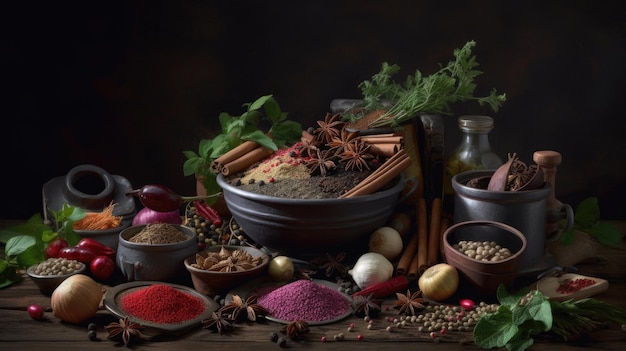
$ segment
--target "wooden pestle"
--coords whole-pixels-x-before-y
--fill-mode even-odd
[[[547,213],[546,233],[548,236],[557,231],[561,217],[562,203],[555,197],[555,187],[557,167],[562,161],[562,156],[559,152],[550,150],[534,151],[533,158],[534,162],[542,168],[544,173],[544,181],[550,185],[550,193],[548,198]]]

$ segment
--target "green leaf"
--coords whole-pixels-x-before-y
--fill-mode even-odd
[[[185,156],[187,160],[199,158],[199,156],[196,152],[187,150],[189,151],[184,151],[182,152],[184,156]]]
[[[520,338],[515,338],[510,341],[510,342],[506,344],[506,347],[508,351],[523,351],[531,347],[534,343],[534,339],[530,338],[524,338],[518,337]]]
[[[600,217],[600,210],[598,204],[598,199],[595,197],[591,197],[583,200],[577,207],[575,214],[575,223],[579,228],[584,229],[590,228],[599,221]]]
[[[511,323],[512,313],[510,309],[506,306],[501,305],[498,309],[496,313],[483,315],[476,324],[473,334],[473,339],[477,346],[484,348],[503,347],[517,334],[518,330],[517,326]]]
[[[261,108],[265,105],[267,101],[273,99],[273,95],[264,95],[266,96],[262,96],[250,104],[249,103],[248,111],[257,110]]]
[[[586,231],[592,234],[597,241],[603,245],[611,247],[617,247],[622,240],[622,234],[618,227],[610,223],[602,222],[598,222]]]
[[[7,257],[11,257],[16,256],[20,254],[36,244],[36,240],[33,236],[27,235],[21,235],[10,238],[7,242],[5,246],[5,252]]]
[[[211,153],[214,146],[214,140],[210,139],[202,139],[199,143],[199,154],[198,154],[200,157],[207,158]]]
[[[16,267],[8,265],[4,260],[6,265],[4,270],[0,270],[0,288],[4,288],[14,283],[22,280],[22,275],[18,273]],[[1,260],[0,265],[4,265]]]
[[[43,242],[46,243],[48,243],[55,239],[59,236],[58,233],[50,229],[48,229],[43,232],[41,237]]]
[[[73,227],[73,221],[68,221],[65,226],[65,229],[63,235],[64,239],[67,241],[70,246],[74,246],[77,245],[81,238],[80,237],[74,230]]]
[[[242,135],[242,140],[247,140],[254,141],[262,146],[263,146],[271,150],[276,151],[277,147],[273,140],[265,134],[259,130],[256,130],[246,135]]]
[[[43,248],[36,245],[32,245],[24,251],[17,256],[17,262],[18,266],[23,267],[27,267],[45,260],[43,253]]]

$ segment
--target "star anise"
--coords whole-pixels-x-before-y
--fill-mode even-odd
[[[319,127],[313,131],[313,135],[317,138],[316,139],[325,144],[330,143],[334,137],[339,137],[340,131],[346,123],[341,120],[341,114],[338,113],[333,115],[328,112],[325,117],[324,121],[316,121]]]
[[[345,170],[355,170],[356,167],[359,171],[363,171],[364,168],[368,170],[370,169],[367,161],[373,158],[373,155],[369,153],[370,145],[360,141],[360,139],[354,139],[348,143],[347,143],[341,156],[341,161],[345,162]]]
[[[358,295],[354,296],[351,305],[352,311],[353,309],[353,314],[359,317],[366,317],[364,316],[374,317],[380,313],[381,309],[381,302],[374,298],[372,294],[367,296],[363,295]]]
[[[105,326],[105,327],[109,333],[107,338],[111,340],[122,341],[126,347],[131,341],[135,338],[142,339],[143,335],[140,330],[144,327],[138,323],[130,321],[127,317],[121,319],[120,317],[119,322],[113,322]]]
[[[202,321],[203,327],[205,329],[209,329],[218,332],[219,334],[223,334],[233,329],[234,325],[233,326],[234,321],[228,317],[223,314],[218,310],[217,312],[213,312],[210,318],[206,319]]]
[[[334,257],[327,253],[327,261],[320,267],[324,270],[327,277],[330,277],[335,274],[340,275],[345,275],[348,270],[348,266],[342,263],[347,253],[343,252]]]
[[[307,322],[302,320],[297,320],[289,323],[282,328],[281,332],[287,335],[291,339],[297,338],[310,331],[309,327]]]
[[[317,149],[316,152],[316,156],[306,161],[306,165],[309,169],[309,172],[312,174],[319,170],[320,174],[324,177],[327,175],[328,171],[335,168],[336,166],[335,162],[332,160],[332,156],[329,152],[325,150],[321,150]]]
[[[417,290],[415,293],[411,294],[410,290],[407,290],[407,294],[396,293],[397,300],[393,304],[394,308],[399,309],[399,314],[406,314],[415,315],[417,309],[423,309],[425,300],[422,296],[421,290]]]
[[[241,319],[245,318],[250,321],[256,321],[257,315],[266,315],[270,312],[265,308],[257,303],[257,297],[254,293],[244,300],[238,295],[233,295],[232,301],[231,301],[224,306],[219,309],[219,311],[226,314],[230,316],[233,321],[237,321]]]
[[[328,143],[329,151],[335,156],[340,156],[348,146],[349,143],[356,139],[360,138],[358,132],[350,132],[344,127],[341,131],[339,137],[335,137]]]
[[[300,155],[304,157],[308,156],[311,157],[315,157],[316,150],[320,149],[323,145],[322,142],[318,141],[311,132],[306,131],[302,133],[301,141],[297,147],[297,151]]]

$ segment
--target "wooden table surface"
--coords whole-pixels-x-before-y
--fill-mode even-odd
[[[46,307],[50,305],[50,296],[43,295],[29,278],[25,277],[24,281],[0,290],[0,350],[80,350],[115,349],[121,346],[106,339],[107,334],[103,326],[115,319],[105,310],[99,311],[96,317],[80,326],[62,322],[48,312],[45,321],[36,321],[30,318],[26,311],[28,304],[36,303]],[[389,332],[384,329],[389,323],[384,320],[386,316],[398,317],[396,309],[385,310],[385,305],[390,305],[394,299],[387,299],[383,305],[383,311],[371,329],[367,329],[367,324],[363,319],[352,316],[334,324],[310,327],[311,331],[298,341],[288,341],[286,348],[306,350],[344,350],[348,349],[377,350],[388,347],[398,350],[475,350],[480,348],[472,344],[470,332],[449,332],[433,341],[427,333],[410,326]],[[268,341],[270,333],[279,331],[282,325],[268,321],[249,323],[238,323],[235,331],[222,335],[198,327],[180,336],[159,335],[148,341],[143,341],[132,348],[138,350],[205,350],[238,349],[272,350],[280,347]],[[603,248],[592,258],[577,265],[578,273],[604,278],[609,281],[609,289],[594,297],[618,306],[626,307],[626,267],[626,246],[623,241],[619,249]],[[578,340],[566,343],[552,340],[537,340],[530,350],[550,350],[554,349],[581,350],[626,350],[626,333],[617,325],[612,325],[608,328],[599,330]],[[88,322],[95,322],[98,326],[98,341],[89,341],[86,326]],[[342,332],[346,337],[341,341],[334,341],[333,336]],[[347,331],[349,323],[355,323],[354,332]],[[626,222],[617,222],[622,230],[626,229]],[[321,341],[324,335],[327,339],[326,343]]]

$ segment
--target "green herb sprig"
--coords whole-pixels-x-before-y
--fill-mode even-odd
[[[455,60],[451,61],[445,66],[440,66],[440,70],[430,75],[424,75],[418,69],[413,76],[408,76],[403,84],[396,83],[392,77],[399,72],[399,66],[383,63],[380,72],[374,75],[371,80],[367,80],[359,84],[365,104],[363,110],[368,111],[380,109],[387,110],[378,119],[371,123],[371,127],[396,126],[422,113],[449,115],[452,114],[451,105],[457,102],[475,101],[480,105],[488,104],[494,112],[497,112],[502,103],[506,100],[506,94],[498,94],[496,89],[492,90],[488,96],[480,97],[473,96],[476,86],[474,79],[483,73],[475,69],[478,65],[475,56],[472,56],[472,48],[476,45],[475,41],[468,41],[463,48],[454,50]],[[358,119],[357,115],[348,115],[347,119]],[[392,106],[387,109],[383,104],[390,101]]]
[[[497,292],[497,296],[500,306],[496,312],[483,315],[476,324],[473,333],[473,340],[476,345],[482,348],[506,347],[510,351],[524,351],[534,343],[534,337],[542,333],[551,332],[561,337],[565,341],[574,336],[596,330],[605,323],[610,322],[621,324],[626,323],[626,309],[615,306],[593,298],[561,301],[550,300],[539,291],[524,288],[513,294],[509,294],[501,284]]]
[[[41,214],[35,214],[23,224],[0,230],[0,242],[4,244],[4,250],[0,254],[0,289],[21,280],[21,275],[17,274],[17,270],[41,262],[45,259],[45,250],[48,243],[59,237],[64,238],[70,246],[75,246],[81,238],[73,229],[73,223],[83,218],[87,213],[80,208],[64,204],[59,211],[50,211],[53,219],[52,225],[44,224]]]
[[[610,247],[615,247],[621,242],[623,234],[615,225],[600,220],[600,210],[597,197],[589,197],[579,203],[574,214],[574,223],[572,229],[563,233],[560,239],[560,243],[567,245],[573,243],[575,236],[575,230],[587,232],[601,244]]]
[[[299,141],[303,129],[300,124],[287,118],[287,113],[282,111],[276,99],[271,95],[265,95],[250,103],[245,103],[246,110],[241,116],[232,116],[223,111],[219,116],[221,132],[212,139],[203,139],[199,141],[198,151],[182,151],[186,158],[183,167],[184,176],[199,175],[208,194],[215,194],[221,191],[216,179],[216,175],[211,169],[211,163],[216,159],[245,141],[254,141],[261,145],[274,151],[290,142]],[[264,122],[270,125],[267,132],[262,131],[260,126]]]

